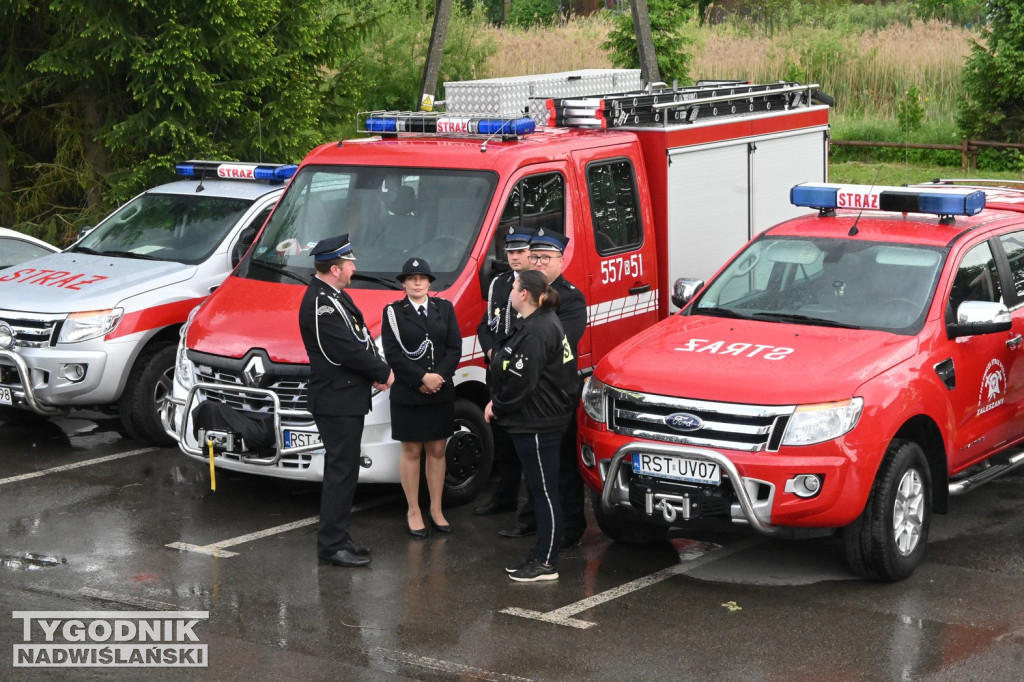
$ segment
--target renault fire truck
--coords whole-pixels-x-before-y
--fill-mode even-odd
[[[195,161],[178,164],[176,171],[184,179],[150,189],[127,202],[66,250],[0,271],[0,420],[13,423],[42,419],[76,408],[117,409],[126,432],[139,441],[162,445],[170,442],[159,418],[161,404],[170,393],[179,330],[190,310],[216,289],[249,247],[297,167],[293,165]]]
[[[370,137],[321,145],[306,157],[253,248],[223,285],[190,318],[178,349],[173,394],[164,418],[167,429],[188,456],[228,470],[311,481],[322,480],[323,449],[305,398],[309,367],[297,324],[297,309],[313,270],[310,250],[321,238],[349,233],[358,268],[348,289],[376,337],[383,307],[405,294],[395,277],[408,257],[425,258],[436,277],[432,292],[453,302],[463,338],[462,362],[455,376],[457,429],[447,446],[446,500],[451,504],[472,499],[487,481],[492,457],[491,435],[482,413],[488,399],[484,358],[476,337],[491,280],[506,267],[503,236],[511,226],[558,231],[571,238],[565,253],[565,277],[581,289],[588,303],[588,327],[579,345],[579,369],[586,374],[612,347],[669,314],[669,273],[707,272],[758,231],[796,212],[780,195],[780,188],[827,178],[828,107],[815,85],[730,83],[637,92],[639,74],[634,70],[586,70],[577,72],[446,84],[445,112],[370,112],[359,119]],[[363,436],[360,482],[397,482],[400,447],[391,437],[388,395],[375,394]],[[199,402],[213,400],[269,422],[275,446],[261,451],[249,447],[239,433],[194,428],[191,415]]]
[[[800,183],[791,189],[792,205],[818,210],[767,229],[734,256],[705,286],[699,278],[678,281],[674,300],[685,309],[622,345],[599,362],[584,391],[580,431],[583,477],[593,492],[598,521],[605,533],[622,541],[647,542],[663,537],[669,528],[712,522],[741,524],[765,535],[814,538],[842,528],[848,564],[859,576],[892,581],[907,577],[922,561],[933,512],[946,512],[951,498],[1024,464],[1024,355],[1024,191],[938,184],[896,188]]]

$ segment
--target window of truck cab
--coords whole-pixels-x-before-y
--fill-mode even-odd
[[[314,273],[310,251],[321,239],[347,234],[355,252],[357,271],[369,277],[352,280],[351,288],[378,288],[382,285],[368,280],[374,276],[383,281],[392,282],[406,260],[415,256],[428,262],[437,280],[436,290],[450,285],[462,270],[476,240],[496,186],[497,175],[488,171],[361,166],[305,166],[296,174],[252,250],[252,268],[248,268],[245,277],[274,281],[286,281],[280,277],[280,269],[308,278]]]
[[[623,158],[590,163],[587,167],[587,188],[590,200],[594,238],[598,254],[604,256],[636,249],[642,245],[643,239],[642,223],[634,170],[630,160]]]

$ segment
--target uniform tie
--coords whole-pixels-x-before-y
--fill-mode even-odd
[[[427,317],[427,312],[425,304],[424,306],[418,307],[418,311],[419,315],[423,317],[425,321]]]

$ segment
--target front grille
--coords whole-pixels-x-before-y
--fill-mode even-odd
[[[615,433],[652,440],[681,444],[755,452],[760,451],[777,451],[789,420],[794,410],[794,406],[761,406],[693,400],[627,391],[608,387],[609,405],[609,428]],[[692,422],[701,421],[700,427],[690,431],[681,431],[670,427],[667,417],[683,414]]]
[[[273,407],[272,400],[266,396],[253,393],[249,394],[236,390],[246,388],[240,371],[224,368],[213,367],[206,363],[197,366],[197,379],[202,382],[224,385],[233,390],[219,391],[208,388],[205,392],[206,399],[223,403],[240,410],[254,412],[271,412]],[[307,382],[298,380],[294,377],[280,377],[269,373],[264,377],[261,387],[271,390],[278,396],[282,410],[307,410],[306,388]]]
[[[17,311],[0,310],[0,321],[7,323],[14,330],[15,346],[20,347],[39,348],[55,345],[62,321],[67,317],[63,314],[40,314]]]

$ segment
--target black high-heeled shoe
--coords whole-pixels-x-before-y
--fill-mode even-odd
[[[420,538],[428,538],[428,533],[426,527],[418,529],[414,529],[407,523],[407,529],[409,534],[415,537]]]
[[[431,516],[430,521],[431,526],[439,532],[448,534],[452,532],[452,527],[448,524],[437,524]]]

